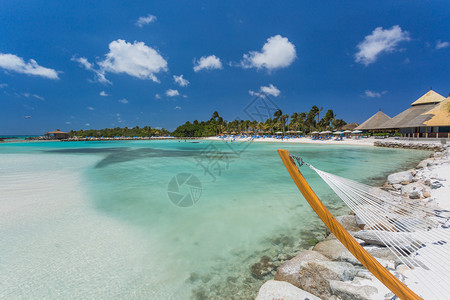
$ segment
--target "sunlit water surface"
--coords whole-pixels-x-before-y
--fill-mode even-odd
[[[430,152],[367,147],[345,146],[252,143],[153,141],[118,141],[114,142],[41,142],[0,144],[0,298],[59,298],[194,299],[245,299],[254,297],[262,282],[273,277],[274,271],[258,275],[258,263],[263,255],[278,264],[324,237],[324,227],[293,184],[276,151],[280,147],[287,149],[322,170],[374,185],[381,185],[388,173],[413,166]],[[321,199],[337,214],[348,212],[325,183],[309,169],[302,167],[305,176]],[[184,207],[177,206],[169,199],[168,190],[171,179],[179,173],[195,175],[202,186],[181,186],[179,195],[194,195],[191,202],[183,202]]]

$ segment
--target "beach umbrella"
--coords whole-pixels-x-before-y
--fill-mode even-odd
[[[282,134],[284,132],[278,131],[277,130],[276,134]]]
[[[339,135],[337,134],[341,134],[345,133],[341,131],[337,131],[332,134]]]
[[[302,131],[294,131],[297,133],[302,133]]]
[[[351,133],[353,131],[349,130],[345,130],[345,131],[342,132],[344,133]]]
[[[317,131],[313,131],[315,132],[311,132],[311,134],[316,134],[320,132]]]
[[[320,134],[328,134],[332,132],[330,131],[324,131],[320,132]]]
[[[356,130],[351,133],[359,134],[357,133],[362,133],[362,131],[358,130]]]

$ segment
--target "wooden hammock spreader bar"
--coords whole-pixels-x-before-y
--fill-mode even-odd
[[[320,200],[309,185],[299,170],[299,169],[291,157],[288,150],[279,149],[278,152],[286,168],[300,191],[313,209],[322,221],[343,245],[377,278],[390,290],[401,299],[422,299],[417,295],[383,266],[369,253],[354,239],[334,217]]]

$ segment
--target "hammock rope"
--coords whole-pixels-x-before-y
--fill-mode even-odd
[[[426,299],[444,299],[448,296],[447,286],[450,276],[450,212],[434,207],[422,200],[413,200],[367,185],[322,171],[309,164],[299,157],[291,155],[287,150],[278,150],[280,156],[294,181],[308,202],[326,225],[357,259],[383,283],[401,299],[419,299],[418,295],[426,295]],[[307,183],[300,171],[301,166],[306,166],[317,173],[355,214],[362,222],[367,235],[373,234],[370,243],[386,247],[393,253],[399,263],[404,264],[408,270],[408,280],[415,280],[407,283],[413,287],[414,292],[380,264],[363,248],[353,238],[336,220],[321,202]]]
[[[442,267],[443,262],[448,260],[450,256],[450,247],[444,245],[450,240],[450,232],[448,228],[450,224],[450,213],[430,208],[419,202],[413,202],[380,189],[322,171],[305,162],[301,158],[291,155],[299,167],[306,165],[320,176],[344,202],[365,224],[376,236],[408,269],[422,268],[450,279],[450,269]],[[433,276],[418,277],[415,272],[411,272],[417,281],[423,282],[429,294],[439,299],[447,295],[441,295],[437,292],[443,288],[437,286]],[[427,255],[421,255],[420,250],[428,246]],[[430,247],[430,245],[441,245],[445,247]]]

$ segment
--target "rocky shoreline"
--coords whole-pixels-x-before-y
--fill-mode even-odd
[[[374,299],[396,299],[395,295],[391,292],[366,269],[356,259],[333,234],[327,232],[327,237],[309,249],[301,252],[278,267],[274,279],[266,282],[261,286],[256,299],[260,300],[273,299],[334,299],[359,299],[363,300]],[[437,151],[428,158],[420,162],[416,168],[389,175],[386,182],[381,188],[394,194],[404,196],[405,201],[412,199],[420,199],[432,207],[439,204],[432,196],[432,191],[443,187],[446,183],[446,178],[441,178],[435,173],[435,169],[445,164],[450,164],[450,149],[447,145],[436,142],[380,141],[374,146],[385,147],[427,150]],[[398,278],[403,281],[407,279],[404,274],[408,269],[405,265],[401,264],[394,254],[379,241],[374,240],[370,230],[364,230],[364,224],[352,213],[337,217],[338,221],[352,234],[361,245]]]
[[[401,140],[395,141],[389,140],[391,141],[375,141],[373,145],[377,147],[399,148],[408,149],[424,150],[435,151],[442,151],[446,148],[446,144],[443,144],[439,141],[424,141],[418,142]]]

